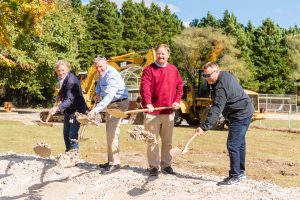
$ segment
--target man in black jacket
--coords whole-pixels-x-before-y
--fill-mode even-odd
[[[79,146],[78,145],[78,133],[80,126],[79,122],[77,121],[75,116],[75,112],[84,113],[87,111],[87,106],[85,102],[84,98],[82,94],[80,82],[77,77],[72,74],[69,70],[69,63],[63,60],[59,60],[56,64],[56,69],[55,69],[59,82],[59,87],[60,89],[55,101],[62,101],[59,105],[52,108],[49,113],[54,114],[57,112],[64,112],[64,129],[63,127],[64,140],[66,148],[65,152],[72,151],[78,151]]]
[[[204,71],[203,76],[211,86],[211,95],[213,103],[209,111],[207,120],[196,129],[196,132],[200,135],[214,126],[217,121],[220,114],[222,113],[229,123],[229,132],[227,140],[227,147],[230,158],[230,167],[229,176],[217,184],[220,185],[230,185],[239,183],[240,180],[245,178],[244,172],[245,170],[246,145],[245,140],[245,136],[251,121],[254,110],[254,108],[248,95],[244,91],[242,87],[230,73],[225,71],[220,71],[219,66],[214,62],[209,62],[203,66]]]

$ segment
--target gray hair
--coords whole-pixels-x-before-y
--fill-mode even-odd
[[[171,51],[168,44],[161,44],[157,46],[155,50],[158,51],[159,48],[165,48],[168,52],[170,55]]]
[[[62,65],[68,68],[69,69],[70,64],[68,64],[70,63],[64,60],[58,60],[56,64],[56,68],[57,67]]]
[[[101,56],[97,55],[94,59],[93,61],[94,63],[95,64],[101,61],[107,62],[106,61],[108,60],[103,56]]]
[[[219,69],[219,65],[215,62],[210,62],[206,63],[203,67],[203,69],[211,68],[214,69]]]

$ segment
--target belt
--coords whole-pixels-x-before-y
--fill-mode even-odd
[[[115,103],[123,101],[129,99],[127,98],[121,98],[123,99],[119,99],[111,102],[111,103]]]

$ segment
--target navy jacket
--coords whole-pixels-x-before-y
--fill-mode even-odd
[[[221,71],[218,78],[217,82],[211,85],[212,88],[211,95],[213,101],[213,105],[211,107],[209,111],[207,120],[199,126],[205,131],[211,129],[216,123],[218,119],[221,112],[226,120],[227,119],[230,123],[236,120],[238,121],[252,116],[254,112],[254,108],[250,98],[244,91],[244,90],[234,77],[233,75],[225,71]]]
[[[83,96],[82,93],[80,82],[76,76],[75,76],[70,72],[69,72],[63,82],[63,84],[58,94],[61,100],[61,104],[59,106],[59,110],[64,112],[69,115],[73,115],[76,112],[85,113],[88,109]]]

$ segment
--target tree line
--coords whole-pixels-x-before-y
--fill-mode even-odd
[[[178,66],[185,80],[189,81],[190,76],[195,76],[195,71],[209,61],[216,61],[224,68],[233,72],[245,88],[262,93],[296,93],[298,88],[300,57],[300,30],[297,26],[286,29],[280,27],[270,19],[265,19],[260,27],[254,27],[250,21],[246,26],[240,23],[233,13],[225,11],[223,19],[217,19],[208,12],[206,16],[201,19],[195,19],[190,23],[190,27],[184,27],[182,22],[166,5],[163,9],[154,3],[147,7],[144,1],[136,2],[129,0],[123,2],[122,6],[119,10],[116,4],[107,0],[92,0],[86,5],[82,5],[80,0],[63,1],[57,0],[53,10],[44,16],[40,24],[42,34],[33,34],[34,31],[20,31],[16,25],[6,22],[6,29],[10,36],[10,46],[0,44],[0,86],[2,90],[2,100],[14,101],[18,104],[37,105],[50,103],[56,87],[56,80],[54,72],[55,62],[59,59],[67,59],[71,64],[71,70],[76,74],[80,71],[85,71],[91,66],[93,58],[97,55],[109,57],[124,54],[129,52],[145,50],[156,46],[161,43],[168,43],[171,47],[171,62]],[[13,65],[8,64],[4,59],[11,61]]]

